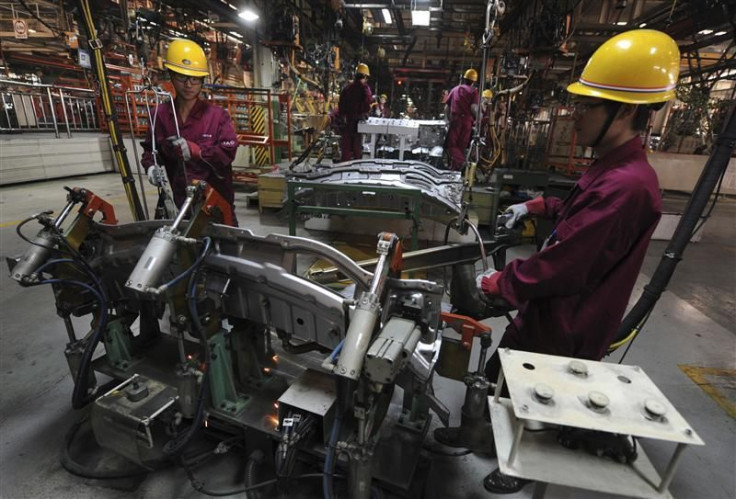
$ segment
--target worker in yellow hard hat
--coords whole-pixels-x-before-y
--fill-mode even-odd
[[[372,107],[370,115],[375,117],[390,118],[390,110],[387,104],[387,94],[380,94],[372,105]]]
[[[230,204],[234,218],[234,197],[232,165],[238,146],[236,133],[227,111],[199,98],[205,78],[209,73],[207,58],[202,48],[192,40],[176,39],[169,43],[164,61],[176,93],[173,103],[162,104],[152,115],[156,118],[143,144],[144,154],[141,162],[147,169],[149,180],[152,184],[160,186],[163,180],[161,163],[165,167],[176,205],[180,207],[186,197],[186,186],[193,180],[204,180]]]
[[[444,101],[445,107],[445,115],[449,125],[446,142],[446,146],[450,159],[450,170],[461,170],[465,157],[465,151],[470,142],[474,118],[477,112],[478,100],[478,91],[473,85],[478,79],[478,72],[472,68],[465,71],[460,84],[453,88],[447,95]]]
[[[484,138],[488,139],[490,131],[489,127],[490,127],[492,119],[492,112],[493,108],[492,106],[493,92],[489,89],[484,89],[481,95],[481,121],[480,136]]]
[[[679,75],[680,55],[676,42],[668,35],[657,30],[640,29],[622,33],[603,43],[590,58],[579,79],[567,87],[572,99],[574,138],[577,145],[592,148],[597,156],[566,198],[540,197],[510,207],[506,214],[506,227],[511,228],[524,217],[531,215],[552,219],[554,229],[540,251],[528,258],[511,261],[500,271],[490,271],[477,276],[478,291],[488,303],[516,308],[519,312],[501,339],[499,347],[599,361],[614,342],[651,238],[661,216],[661,197],[656,173],[649,164],[642,138],[652,111],[674,98]],[[529,482],[504,475],[497,469],[485,478],[484,487],[495,494],[516,492]],[[485,375],[493,383],[498,377],[500,363],[497,351],[486,365]]]
[[[362,136],[357,130],[358,122],[367,117],[374,99],[367,82],[370,72],[367,64],[360,63],[356,67],[353,81],[343,89],[340,95],[337,114],[337,118],[340,123],[339,129],[341,136],[341,161],[358,160],[362,158]]]

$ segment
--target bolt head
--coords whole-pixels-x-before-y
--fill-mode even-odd
[[[591,406],[595,408],[601,409],[605,408],[609,405],[610,401],[606,395],[601,392],[595,391],[591,391],[588,395],[588,400]]]

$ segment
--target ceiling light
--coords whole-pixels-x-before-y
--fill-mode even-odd
[[[411,10],[412,24],[414,26],[430,26],[430,12],[427,10]]]
[[[34,34],[32,33],[37,33],[37,31],[36,30],[32,28],[28,28],[27,31],[29,33]]]
[[[707,29],[705,29],[698,32],[699,35],[709,35],[713,33],[713,30]]]
[[[381,12],[385,23],[388,24],[392,24],[392,20],[391,13],[389,9],[383,8],[385,9],[381,9]]]
[[[243,37],[243,35],[239,33],[232,31],[230,31],[229,34],[237,38],[242,39]]]
[[[726,34],[728,32],[724,31],[719,31],[715,33],[715,36],[722,36]]]
[[[249,22],[256,21],[260,16],[251,8],[245,8],[245,9],[239,12],[238,17],[239,17],[244,20]]]
[[[619,21],[615,23],[617,24],[615,25],[623,26],[627,25],[627,22],[623,21]]]
[[[648,24],[644,22],[644,23],[639,24],[639,28],[645,28],[647,25]]]

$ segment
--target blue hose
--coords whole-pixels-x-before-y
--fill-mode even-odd
[[[332,352],[329,357],[330,361],[330,362],[334,363],[335,360],[341,351],[342,348],[344,344],[345,339],[343,338],[337,346]]]
[[[41,281],[37,284],[63,284],[79,286],[86,289],[94,294],[100,304],[100,317],[96,328],[84,352],[78,369],[76,382],[74,388],[72,398],[72,407],[75,409],[81,409],[86,404],[87,374],[92,356],[99,342],[102,332],[107,328],[108,316],[107,303],[103,295],[91,286],[85,283],[78,281],[54,278]]]
[[[211,242],[211,237],[204,237],[203,239],[205,246],[202,252],[191,266],[183,272],[162,286],[164,288],[168,288],[173,286],[186,277],[191,274],[191,272],[198,268],[207,254],[210,248]]]
[[[324,499],[333,499],[334,497],[333,482],[334,462],[336,454],[336,446],[339,436],[342,418],[342,416],[339,412],[334,421],[329,439],[323,474],[323,495]]]

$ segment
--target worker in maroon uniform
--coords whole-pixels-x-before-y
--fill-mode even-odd
[[[387,94],[381,94],[377,101],[371,105],[371,110],[370,115],[375,117],[390,118],[390,109],[387,104]]]
[[[680,58],[677,43],[660,31],[641,29],[620,34],[605,42],[590,58],[579,80],[566,88],[574,98],[574,127],[579,145],[592,147],[598,156],[565,199],[539,197],[525,203],[511,206],[507,211],[509,228],[525,216],[534,215],[552,219],[554,230],[540,251],[529,258],[512,261],[501,271],[492,270],[479,275],[476,281],[482,294],[493,300],[502,299],[520,312],[506,330],[499,347],[599,361],[606,353],[620,324],[652,235],[661,215],[661,199],[656,173],[648,163],[640,132],[646,129],[650,113],[675,96]],[[496,470],[484,479],[484,488],[495,493],[514,493],[529,482],[505,475]],[[499,377],[500,361],[496,352],[486,365],[486,375],[493,382]]]
[[[341,161],[357,160],[362,158],[362,136],[356,129],[359,121],[366,118],[370,110],[373,99],[372,93],[367,84],[367,80],[370,74],[367,64],[359,63],[356,68],[354,80],[341,91],[338,107],[338,115],[342,123],[341,144]]]
[[[161,185],[161,168],[155,164],[153,154],[153,141],[155,137],[158,161],[164,165],[173,193],[175,205],[181,206],[186,197],[186,187],[194,180],[204,180],[230,204],[234,220],[234,195],[232,165],[238,146],[236,132],[226,111],[199,98],[205,76],[209,75],[206,57],[201,47],[191,40],[177,39],[170,42],[163,65],[168,69],[177,96],[173,102],[160,105],[155,112],[156,119],[143,144],[144,151],[141,163],[147,168],[149,180],[153,185]],[[178,120],[179,130],[177,134],[174,112]]]
[[[446,145],[450,159],[450,170],[461,170],[465,157],[465,151],[471,140],[474,118],[477,113],[478,99],[478,90],[472,85],[479,79],[476,69],[468,69],[464,74],[460,85],[456,86],[448,93],[444,102],[445,106],[445,115],[449,123],[449,128],[446,141]]]

